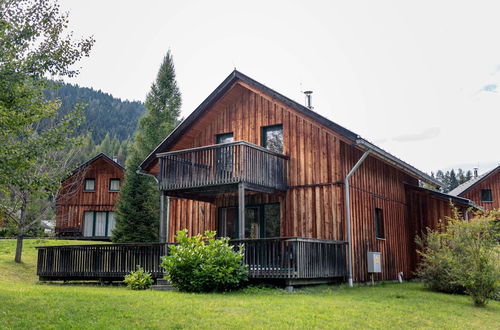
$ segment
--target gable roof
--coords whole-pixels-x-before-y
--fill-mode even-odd
[[[117,162],[116,162],[105,154],[101,153],[87,161],[81,164],[74,169],[69,176],[64,179],[63,181],[67,179],[82,169],[88,166],[99,159],[103,158],[105,159],[113,165],[121,169],[121,170],[125,170],[125,168]]]
[[[498,165],[498,166],[489,171],[486,172],[479,176],[475,178],[473,178],[457,187],[449,192],[448,194],[455,196],[457,196],[465,192],[488,177],[494,173],[498,170],[500,170],[500,165]]]
[[[236,70],[234,70],[195,110],[172,131],[148,156],[140,165],[140,171],[144,173],[146,168],[156,159],[156,154],[166,149],[180,137],[196,120],[201,114],[221,98],[235,82],[241,81],[257,89],[297,111],[302,114],[316,121],[349,139],[355,144],[363,150],[369,149],[375,154],[386,161],[396,166],[405,172],[425,182],[435,186],[442,186],[442,183],[398,158],[392,155],[362,138],[357,134],[345,128],[321,115],[264,85]]]

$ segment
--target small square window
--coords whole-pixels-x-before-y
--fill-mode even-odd
[[[87,191],[94,191],[95,189],[95,179],[91,178],[87,178],[86,180],[85,178],[85,183],[84,190]]]
[[[120,189],[120,179],[110,179],[109,186],[109,191],[116,192],[118,192]]]
[[[381,239],[385,239],[384,228],[383,214],[383,210],[379,208],[376,208],[375,211],[375,220],[376,238]]]
[[[492,195],[491,189],[482,189],[481,192],[481,201],[484,202],[493,202]]]
[[[279,153],[283,153],[284,149],[283,138],[283,125],[274,125],[270,126],[262,127],[262,146],[274,152]]]

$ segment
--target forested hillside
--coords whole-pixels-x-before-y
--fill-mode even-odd
[[[115,137],[120,141],[125,140],[132,136],[136,129],[138,120],[145,110],[142,102],[132,101],[126,101],[116,98],[109,94],[89,88],[66,84],[62,84],[60,88],[46,91],[48,98],[58,98],[62,101],[60,112],[61,116],[66,114],[74,108],[76,103],[82,103],[87,105],[84,112],[86,118],[82,124],[76,131],[76,135],[85,135],[86,132],[90,132],[92,140],[97,144],[101,142],[109,132],[110,137]]]

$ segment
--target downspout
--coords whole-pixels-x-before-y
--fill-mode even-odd
[[[344,180],[345,186],[345,198],[346,218],[348,249],[348,283],[351,288],[353,285],[353,260],[352,253],[351,230],[351,212],[350,201],[349,180],[351,177],[361,165],[369,154],[370,154],[371,150],[367,150],[361,157],[347,175]]]
[[[161,191],[160,200],[160,206],[159,237],[160,243],[166,243],[168,239],[169,232],[170,214],[170,197],[165,195],[163,191]],[[137,174],[146,175],[154,178],[157,184],[159,184],[158,178],[154,175],[146,172],[141,169],[136,171]],[[165,201],[167,206],[165,208]],[[165,200],[166,196],[166,201]]]

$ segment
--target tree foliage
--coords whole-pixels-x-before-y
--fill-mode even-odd
[[[431,172],[431,176],[436,179],[443,183],[443,187],[441,189],[442,192],[446,193],[454,189],[460,185],[472,179],[472,174],[471,170],[464,171],[460,168],[456,171],[452,169],[445,172],[439,169],[436,173]]]
[[[76,104],[85,104],[84,115],[85,117],[82,123],[75,131],[75,135],[85,135],[89,134],[94,144],[99,144],[108,134],[119,141],[123,141],[132,137],[137,128],[138,120],[145,111],[144,105],[140,102],[123,100],[116,98],[109,94],[89,88],[81,87],[68,84],[62,84],[61,87],[55,90],[50,89],[44,92],[49,99],[60,99],[61,105],[57,116],[62,117],[73,110]]]
[[[417,271],[419,276],[429,288],[438,291],[453,293],[466,293],[470,295],[475,305],[482,306],[499,291],[498,284],[500,280],[500,232],[498,226],[500,212],[494,211],[481,212],[474,215],[469,221],[465,221],[456,209],[453,216],[446,219],[441,228],[434,230],[429,230],[423,239],[416,239],[420,247],[418,252],[422,259]]]
[[[60,12],[58,4],[48,0],[0,1],[0,193],[3,197],[0,201],[0,207],[4,216],[18,225],[18,244],[15,261],[21,261],[22,237],[25,231],[34,222],[28,221],[27,212],[33,201],[48,199],[57,191],[60,179],[68,169],[65,165],[69,164],[69,155],[63,152],[64,148],[75,141],[69,137],[81,121],[81,108],[58,118],[59,100],[55,99],[50,100],[45,97],[43,90],[58,87],[48,77],[71,77],[78,74],[78,70],[73,67],[81,58],[88,55],[93,44],[93,38],[74,40],[71,33],[67,33],[68,15]],[[46,205],[36,213],[43,214]],[[41,127],[43,120],[45,128]]]
[[[113,233],[113,242],[149,242],[158,240],[159,200],[159,193],[157,184],[151,177],[136,173],[140,164],[168,134],[174,127],[180,112],[181,100],[181,95],[175,79],[175,71],[172,56],[169,50],[164,58],[159,70],[155,81],[152,85],[145,102],[146,113],[139,119],[138,128],[134,138],[134,142],[129,151],[129,159],[126,164],[125,183],[120,195],[120,200],[117,206],[116,228]]]

